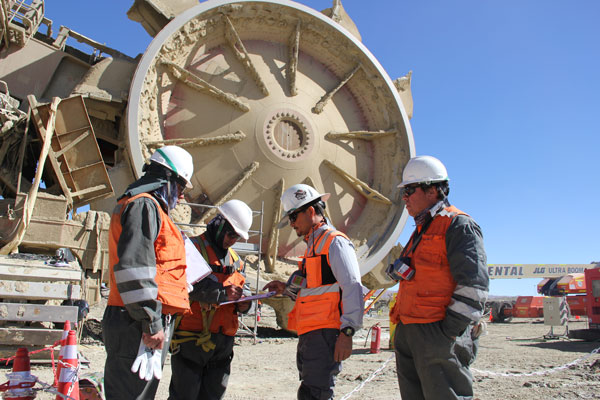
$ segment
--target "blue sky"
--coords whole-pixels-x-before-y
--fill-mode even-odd
[[[598,237],[598,214],[596,209],[600,193],[598,178],[600,151],[600,129],[597,119],[600,114],[600,2],[593,0],[570,2],[554,0],[507,0],[500,2],[473,0],[450,1],[346,0],[343,5],[358,27],[365,45],[381,63],[393,80],[413,70],[414,117],[411,122],[417,154],[436,156],[446,164],[451,180],[450,202],[474,217],[483,229],[489,264],[518,264],[555,263],[584,264],[600,260]],[[134,1],[116,0],[93,1],[46,0],[46,17],[53,20],[55,32],[63,25],[131,56],[143,53],[151,40],[140,25],[127,19],[126,11]],[[494,280],[491,284],[491,295],[534,295],[538,279],[530,280]],[[301,3],[318,10],[331,7],[331,0],[308,0]],[[399,241],[406,243],[413,226],[411,218]]]

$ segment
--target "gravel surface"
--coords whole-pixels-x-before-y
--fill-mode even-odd
[[[549,337],[550,327],[544,324],[542,319],[515,319],[508,323],[488,325],[487,333],[482,337],[478,357],[472,368],[475,380],[475,398],[480,400],[495,399],[585,399],[600,398],[600,343],[569,340],[561,336],[565,331],[565,327],[555,327],[553,332],[557,337]],[[231,400],[254,399],[295,399],[298,381],[295,359],[297,339],[276,326],[274,311],[264,306],[256,340],[248,333],[241,332],[237,337],[231,375],[225,399]],[[393,351],[388,349],[389,337],[389,323],[386,315],[375,315],[365,318],[365,328],[355,334],[353,355],[347,360],[337,380],[335,399],[399,399]],[[104,306],[100,304],[91,310],[79,348],[89,363],[83,367],[81,373],[102,372],[105,356],[101,340],[100,323]],[[376,354],[369,353],[370,340],[367,336],[368,329],[377,323],[382,327],[382,351]],[[170,376],[170,364],[168,359],[156,399],[167,399]],[[45,382],[52,383],[52,371],[49,365],[34,365],[31,372]],[[586,327],[586,321],[571,320],[569,329],[581,329]],[[37,399],[55,399],[50,393],[38,393]],[[243,322],[253,327],[253,319],[246,317]],[[10,368],[5,366],[5,372],[10,372]]]

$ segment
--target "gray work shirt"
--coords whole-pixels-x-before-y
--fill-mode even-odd
[[[131,318],[142,323],[142,331],[153,335],[163,329],[161,318],[162,310],[162,303],[157,300],[158,286],[155,281],[156,271],[156,258],[154,246],[161,224],[161,218],[155,201],[146,197],[141,197],[127,204],[121,215],[121,221],[122,231],[117,244],[117,253],[119,260],[113,269],[117,285],[117,289]]]

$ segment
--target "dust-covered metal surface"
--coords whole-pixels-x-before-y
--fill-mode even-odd
[[[50,161],[63,191],[72,202],[74,208],[89,203],[94,200],[115,195],[113,190],[82,96],[76,96],[61,100],[57,108],[56,125],[51,140]],[[41,106],[32,108],[35,125],[41,138],[45,137],[43,133],[48,120],[49,106]]]
[[[267,259],[273,261],[276,256],[289,257],[303,254],[303,245],[290,228],[274,229],[281,213],[279,201],[281,190],[300,182],[311,184],[319,191],[332,193],[327,212],[335,226],[350,236],[356,246],[363,274],[368,273],[383,259],[395,243],[407,218],[397,185],[404,165],[414,153],[412,134],[397,88],[374,57],[355,36],[323,14],[296,3],[284,1],[221,1],[203,3],[182,13],[158,33],[139,63],[130,89],[127,142],[136,172],[140,174],[143,162],[155,147],[165,143],[177,144],[186,148],[194,157],[196,170],[193,178],[194,190],[187,196],[190,202],[219,204],[231,198],[240,198],[256,209],[263,200],[266,210],[263,248],[268,249]],[[242,140],[218,140],[238,135]],[[203,219],[192,211],[191,220]]]
[[[280,195],[284,189],[300,181],[332,194],[326,213],[336,227],[349,235],[357,249],[364,282],[372,288],[391,284],[383,271],[407,218],[397,185],[404,165],[415,151],[409,121],[412,111],[410,74],[393,82],[361,41],[360,32],[338,0],[322,13],[289,1],[210,1],[194,6],[191,0],[173,2],[136,0],[127,15],[156,37],[140,60],[130,57],[64,26],[53,33],[53,22],[43,17],[44,2],[31,2],[29,33],[15,41],[10,31],[23,31],[22,10],[12,9],[9,27],[2,31],[4,51],[0,63],[0,79],[5,81],[0,142],[0,185],[4,230],[0,244],[16,229],[27,209],[23,204],[37,201],[31,192],[43,143],[35,132],[47,122],[30,111],[29,97],[42,104],[61,99],[47,164],[40,179],[47,186],[39,191],[57,199],[39,198],[60,215],[59,203],[66,202],[66,213],[89,202],[92,210],[110,212],[116,200],[108,188],[119,194],[141,171],[142,162],[153,149],[163,144],[180,144],[192,153],[197,169],[193,177],[195,189],[188,195],[188,202],[218,205],[231,198],[241,198],[256,210],[264,200],[265,216],[263,242],[267,271],[276,272],[277,257],[293,258],[303,253],[303,242],[289,229],[273,229],[281,214]],[[106,228],[102,212],[70,218],[57,216],[51,222],[34,216],[21,239],[22,246],[51,251],[58,246],[51,238],[73,247],[87,273],[95,275],[96,288],[106,265]],[[80,97],[84,123],[70,130],[61,116],[60,104],[75,96]],[[198,222],[211,216],[180,207],[174,214],[182,222]],[[104,163],[89,173],[90,155],[99,153]],[[89,53],[68,46],[69,37],[91,47]],[[78,245],[69,235],[84,239]],[[78,147],[95,150],[88,155]],[[66,164],[77,165],[66,172]],[[44,238],[43,228],[52,232]],[[3,0],[12,7],[15,2]]]

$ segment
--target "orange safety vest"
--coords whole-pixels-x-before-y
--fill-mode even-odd
[[[145,192],[135,196],[123,198],[119,200],[112,214],[110,227],[109,238],[110,290],[108,301],[108,305],[124,307],[121,296],[117,288],[114,272],[114,267],[119,261],[117,253],[117,245],[122,231],[121,220],[122,212],[129,203],[140,197],[146,197],[152,199],[156,204],[161,220],[161,224],[158,235],[154,243],[154,248],[156,259],[156,274],[154,278],[158,288],[157,300],[162,302],[162,314],[176,314],[186,312],[189,308],[189,299],[187,290],[185,249],[183,239],[179,230],[167,214],[153,197]]]
[[[439,321],[445,318],[446,311],[456,286],[456,282],[451,273],[447,256],[446,241],[446,232],[454,217],[464,213],[453,206],[446,207],[434,217],[418,244],[411,257],[411,265],[415,270],[414,278],[410,281],[400,280],[396,303],[390,314],[390,319],[394,324],[400,321],[404,324],[419,323],[429,323]],[[413,239],[405,246],[410,247]]]
[[[243,268],[243,264],[237,254],[233,249],[229,248],[227,252],[226,261],[226,265],[222,265],[216,254],[210,244],[206,239],[205,233],[198,237],[190,238],[194,244],[201,253],[213,270],[212,274],[225,286],[233,285],[243,288],[245,281],[245,277],[241,272]],[[218,306],[209,327],[209,331],[213,333],[221,332],[226,335],[231,336],[235,335],[239,327],[238,317],[235,304],[226,304],[228,305]],[[186,331],[199,332],[203,330],[202,310],[199,302],[193,301],[191,305],[191,311],[184,315],[177,329]]]
[[[329,263],[329,248],[332,241],[337,235],[349,239],[344,233],[326,227],[315,241],[311,249],[307,249],[303,258],[299,263],[299,269],[306,277],[306,288],[301,289],[298,293],[294,307],[288,315],[288,329],[296,330],[299,335],[318,329],[332,328],[339,329],[341,325],[341,311],[342,307],[340,289]]]

